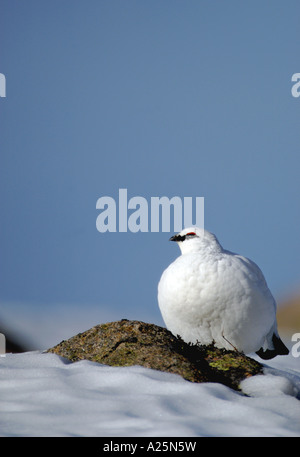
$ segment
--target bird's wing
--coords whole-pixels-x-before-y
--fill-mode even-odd
[[[276,302],[268,286],[265,278],[261,270],[256,263],[247,258],[240,255],[235,255],[235,258],[239,261],[241,269],[247,272],[247,275],[249,275],[251,280],[257,287],[264,296],[269,299],[270,302],[273,302],[274,309],[276,312]]]

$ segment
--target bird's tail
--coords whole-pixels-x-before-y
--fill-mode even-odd
[[[289,352],[288,348],[286,347],[282,341],[279,336],[274,333],[273,333],[272,337],[273,349],[269,349],[263,350],[265,349],[261,348],[255,353],[260,357],[265,360],[268,360],[273,358],[278,355],[287,355]]]

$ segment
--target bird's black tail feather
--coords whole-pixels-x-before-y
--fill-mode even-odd
[[[265,352],[262,347],[255,353],[260,357],[265,360],[268,360],[273,358],[278,355],[287,355],[289,352],[288,348],[287,348],[279,337],[274,333],[272,339],[272,340],[274,347],[272,350],[268,349]]]

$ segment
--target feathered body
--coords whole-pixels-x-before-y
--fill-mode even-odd
[[[213,233],[191,226],[170,239],[177,242],[182,253],[163,273],[158,288],[158,302],[164,320],[168,329],[175,335],[180,335],[185,342],[208,344],[214,342],[217,347],[222,347],[230,350],[234,349],[246,353],[257,352],[263,358],[271,358],[278,354],[287,354],[288,350],[279,338],[276,319],[276,303],[258,266],[250,260],[242,256],[223,249]]]

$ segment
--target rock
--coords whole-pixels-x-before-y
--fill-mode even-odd
[[[180,338],[175,336],[166,329],[155,325],[142,322],[124,320],[98,325],[65,341],[48,350],[47,352],[55,353],[73,362],[84,359],[112,366],[127,366],[138,365],[153,369],[180,375],[185,379],[192,382],[219,382],[239,391],[239,385],[242,380],[250,376],[262,373],[262,365],[241,353],[216,348],[212,345],[206,346],[187,344]]]
[[[3,346],[4,352],[7,353],[19,353],[26,352],[30,350],[26,343],[19,340],[15,335],[15,334],[5,328],[1,327],[0,330],[0,334],[4,335],[4,340],[5,342]]]

